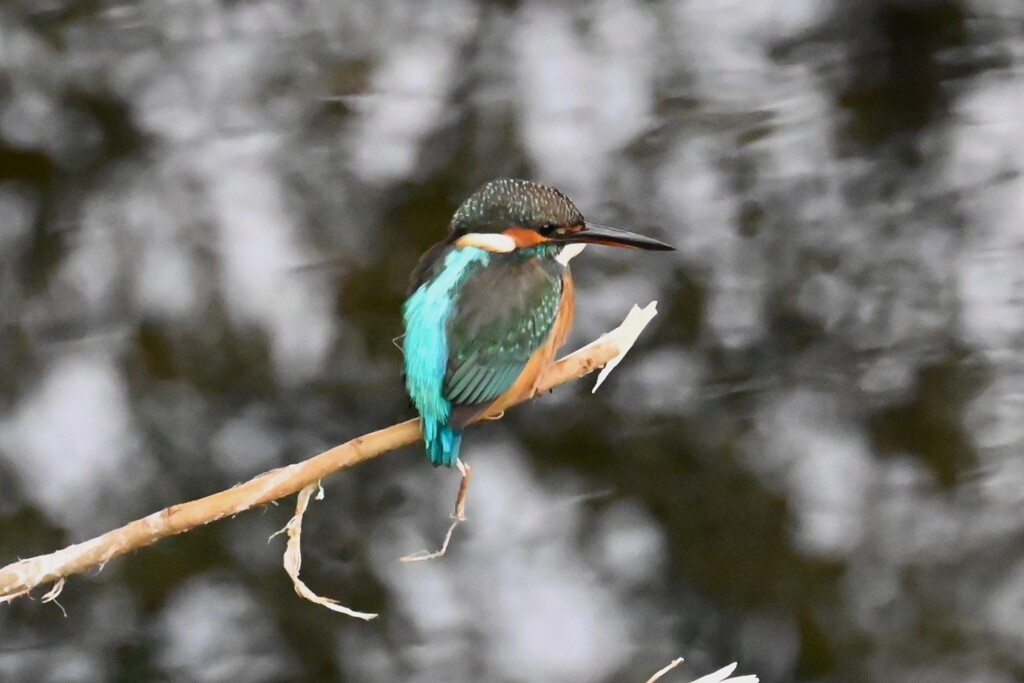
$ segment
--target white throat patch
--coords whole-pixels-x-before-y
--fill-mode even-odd
[[[582,252],[586,246],[586,244],[580,243],[571,243],[562,248],[556,259],[556,260],[564,266],[568,266],[571,259],[573,258]]]

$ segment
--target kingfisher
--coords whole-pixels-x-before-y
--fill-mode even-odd
[[[411,275],[409,295],[403,306],[405,387],[420,417],[426,450],[432,464],[450,467],[458,463],[462,429],[485,415],[498,412],[531,394],[568,336],[574,314],[573,282],[568,262],[589,243],[652,250],[673,250],[670,245],[649,237],[588,222],[567,195],[552,187],[518,179],[499,179],[488,182],[460,205],[451,220],[446,238],[426,251]]]

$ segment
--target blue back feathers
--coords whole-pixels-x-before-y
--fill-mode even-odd
[[[444,395],[443,390],[449,355],[447,336],[447,324],[453,308],[453,291],[477,266],[486,264],[490,258],[489,252],[473,247],[452,250],[445,256],[442,267],[434,278],[420,286],[407,300],[402,308],[405,325],[404,358],[407,390],[421,416],[421,425],[431,463],[438,465],[453,466],[458,458],[461,433],[447,425],[453,406]]]

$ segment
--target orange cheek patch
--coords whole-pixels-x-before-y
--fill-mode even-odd
[[[520,227],[513,227],[503,231],[503,234],[511,238],[515,241],[517,248],[521,248],[533,246],[550,240],[536,231]]]

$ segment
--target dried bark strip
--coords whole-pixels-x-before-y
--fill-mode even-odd
[[[377,618],[377,614],[353,610],[341,604],[337,600],[318,595],[303,582],[299,576],[302,562],[301,543],[302,520],[312,495],[319,501],[325,496],[319,481],[302,488],[298,494],[295,514],[282,531],[287,533],[288,539],[283,561],[284,567],[292,581],[296,593],[302,598],[331,610],[356,618],[367,620]]]

